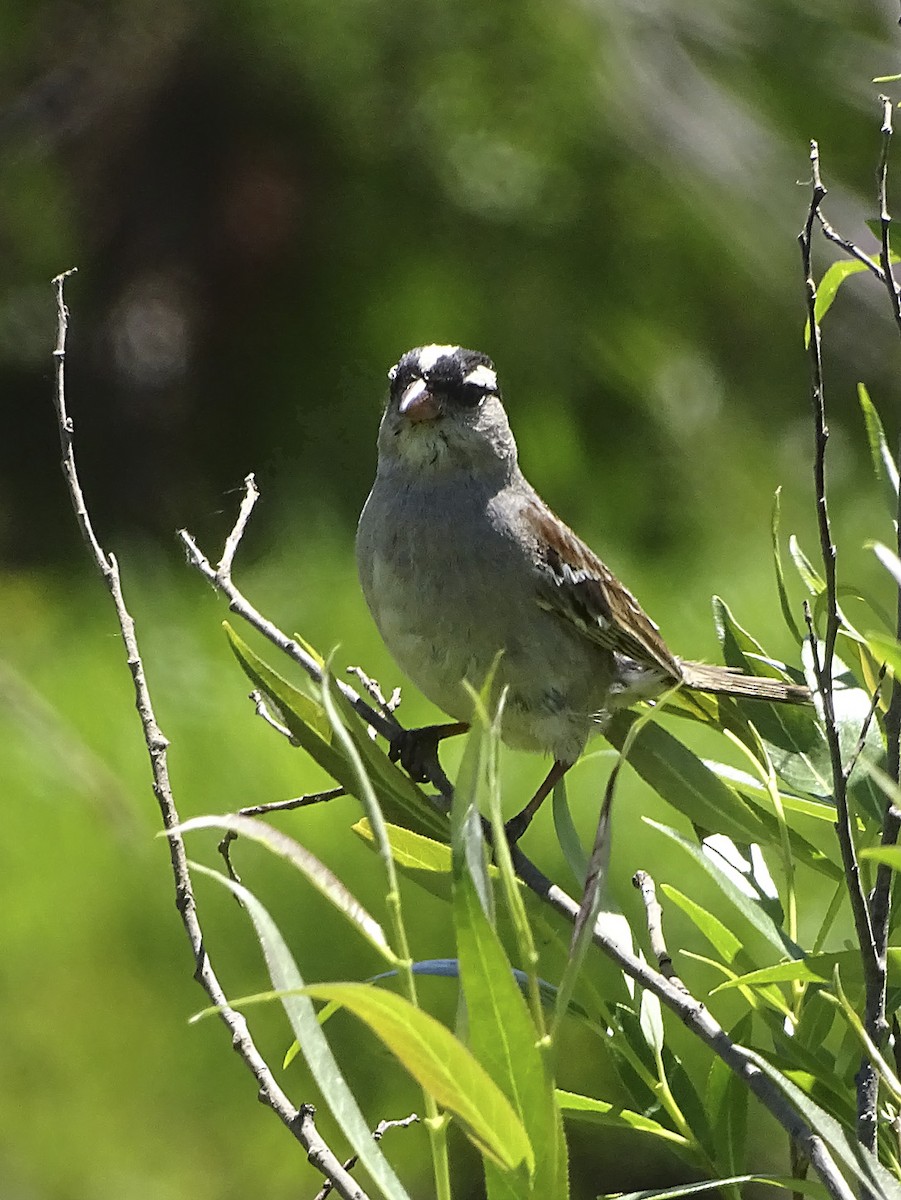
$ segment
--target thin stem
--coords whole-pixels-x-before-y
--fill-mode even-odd
[[[62,468],[80,532],[111,594],[132,678],[137,708],[150,761],[153,786],[167,837],[175,887],[176,903],[192,951],[195,977],[231,1034],[231,1044],[257,1081],[259,1099],[274,1111],[306,1151],[310,1162],[331,1181],[342,1200],[366,1200],[366,1193],[348,1173],[315,1128],[312,1105],[293,1106],[280,1087],[250,1035],[244,1015],[231,1008],[208,957],[194,897],[183,839],[176,829],[180,822],[168,774],[167,740],[157,722],[140,652],[133,619],[125,605],[117,559],[103,550],[95,534],[78,477],[74,451],[74,425],[67,411],[65,395],[65,357],[69,313],[64,300],[64,282],[74,272],[68,271],[53,279],[57,301],[56,379],[54,397],[62,454]]]
[[[837,600],[836,558],[827,505],[826,466],[827,425],[826,420],[820,331],[816,318],[816,289],[811,266],[811,232],[820,206],[827,192],[821,181],[818,145],[811,141],[812,194],[804,227],[799,235],[810,333],[811,397],[815,432],[814,481],[818,529],[826,585],[825,628],[821,655],[808,609],[806,609],[813,661],[831,767],[833,795],[837,813],[836,828],[863,970],[868,1026],[875,1034],[874,1040],[878,1045],[885,1036],[885,956],[877,948],[869,904],[861,885],[848,798],[847,777],[844,767],[834,704],[833,663],[840,618]],[[857,1077],[857,1134],[861,1143],[875,1152],[878,1077],[871,1061],[863,1059]],[[887,218],[883,219],[883,272],[888,271]],[[890,115],[887,123],[884,117],[883,161],[887,157],[886,128],[890,129]],[[893,285],[890,289],[897,307],[897,292]]]

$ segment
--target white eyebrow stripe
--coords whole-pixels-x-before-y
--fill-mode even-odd
[[[482,387],[486,390],[493,391],[497,390],[497,376],[495,371],[483,364],[480,364],[466,375],[463,381],[464,383],[477,385]]]
[[[417,357],[417,362],[420,369],[424,372],[430,371],[441,358],[451,355],[458,347],[451,345],[443,345],[433,344],[421,348]]]

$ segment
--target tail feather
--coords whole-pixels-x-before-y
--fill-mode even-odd
[[[772,702],[800,704],[813,702],[810,691],[806,686],[787,683],[781,680],[758,676],[750,676],[732,668],[689,661],[680,660],[684,685],[689,689],[734,697],[757,699]]]

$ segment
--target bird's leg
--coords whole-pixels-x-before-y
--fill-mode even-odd
[[[522,810],[505,823],[505,831],[509,845],[515,845],[523,835],[545,799],[573,764],[556,759],[549,772],[531,799]]]
[[[391,761],[399,761],[401,765],[415,782],[427,782],[426,766],[435,756],[438,744],[441,740],[467,732],[469,728],[468,723],[457,722],[403,730],[390,739],[389,754]]]

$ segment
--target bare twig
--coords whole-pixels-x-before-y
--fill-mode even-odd
[[[365,690],[383,713],[389,716],[395,713],[401,702],[401,690],[398,686],[394,688],[390,697],[386,699],[378,681],[371,677],[359,666],[352,665],[347,667],[347,673],[357,678]]]
[[[406,1128],[413,1124],[418,1123],[420,1119],[416,1113],[411,1113],[407,1118],[381,1121],[371,1135],[374,1141],[379,1142],[387,1131],[393,1128]],[[333,1187],[331,1180],[327,1180],[315,1198],[315,1200],[325,1200],[331,1194]],[[347,1171],[353,1170],[359,1158],[353,1154],[343,1165]]]
[[[234,584],[231,573],[235,553],[258,495],[254,478],[252,473],[245,478],[245,493],[236,523],[227,540],[227,548],[217,568],[213,567],[185,528],[177,532],[186,550],[189,562],[218,590],[228,598],[230,611],[237,613],[297,664],[317,683],[321,683],[323,676],[321,666],[314,656],[294,639],[287,636],[250,604]],[[341,680],[336,678],[335,683],[360,716],[388,740],[393,739],[402,728],[393,716],[375,710],[352,688]]]
[[[300,743],[286,726],[277,720],[270,710],[262,693],[255,688],[247,697],[254,703],[256,715],[283,737],[294,747],[299,747]]]
[[[881,238],[881,249],[880,260],[884,282],[888,293],[892,313],[897,327],[901,332],[901,294],[892,269],[891,261],[890,228],[892,219],[887,206],[887,177],[888,157],[893,133],[892,118],[892,100],[883,94],[879,99],[883,114],[881,130],[882,138],[881,152],[877,173],[877,181]]]
[[[334,1183],[335,1189],[344,1200],[366,1200],[366,1195],[317,1132],[308,1106],[294,1107],[279,1086],[251,1036],[244,1016],[231,1008],[205,950],[183,840],[175,830],[180,823],[168,775],[167,750],[168,742],[157,723],[137,639],[134,622],[125,605],[117,559],[103,550],[95,534],[77,474],[73,442],[74,427],[65,403],[65,356],[69,314],[64,299],[64,282],[73,272],[67,271],[53,279],[57,302],[57,341],[54,353],[56,367],[54,397],[62,455],[62,468],[80,532],[109,590],[113,602],[133,682],[136,704],[151,764],[153,787],[167,837],[175,887],[176,902],[192,951],[195,975],[230,1034],[233,1047],[257,1081],[259,1099],[274,1111],[307,1152],[309,1160]]]
[[[869,903],[861,884],[848,797],[849,772],[844,765],[834,703],[833,666],[836,640],[841,622],[837,599],[836,550],[832,538],[827,501],[826,468],[827,425],[826,420],[820,330],[816,320],[816,289],[811,266],[811,231],[826,191],[821,181],[818,145],[811,141],[812,193],[805,224],[799,237],[802,259],[810,335],[811,395],[815,435],[814,480],[819,537],[825,577],[826,621],[821,655],[809,609],[805,604],[814,672],[821,701],[824,729],[830,757],[833,795],[836,807],[836,828],[862,965],[865,989],[865,1024],[876,1045],[883,1046],[887,1033],[885,1014],[886,958],[878,949]],[[875,1152],[878,1076],[872,1062],[864,1057],[857,1075],[857,1132],[860,1143]],[[888,283],[891,276],[888,242],[887,219],[883,220],[882,270]],[[897,292],[892,279],[889,287],[897,307]],[[887,151],[884,137],[883,160]]]
[[[851,257],[865,265],[876,278],[884,283],[884,273],[879,264],[852,241],[838,234],[825,217],[818,207],[816,217],[821,227],[821,231],[826,238],[839,246]]]
[[[657,961],[661,974],[672,983],[687,993],[688,990],[676,973],[666,945],[662,927],[663,912],[657,897],[654,879],[645,870],[637,870],[632,879],[633,885],[640,893],[645,906],[648,932],[651,950]]]
[[[805,225],[799,237],[802,259],[810,334],[811,392],[815,436],[814,479],[818,526],[826,586],[826,625],[821,656],[808,608],[807,614],[815,678],[821,699],[824,728],[830,755],[834,797],[838,816],[836,827],[849,891],[856,932],[863,960],[865,978],[875,985],[879,972],[869,909],[860,884],[848,807],[847,786],[834,707],[833,668],[835,645],[840,623],[837,599],[836,556],[828,513],[826,479],[826,447],[829,435],[826,420],[820,330],[816,318],[816,285],[813,278],[811,260],[811,234],[817,211],[827,191],[821,182],[818,145],[811,141],[812,193]]]
[[[254,806],[243,807],[237,810],[239,815],[252,817],[266,815],[275,812],[289,811],[331,801],[347,794],[344,788],[339,786],[316,793],[312,793],[282,801],[276,801]]]

